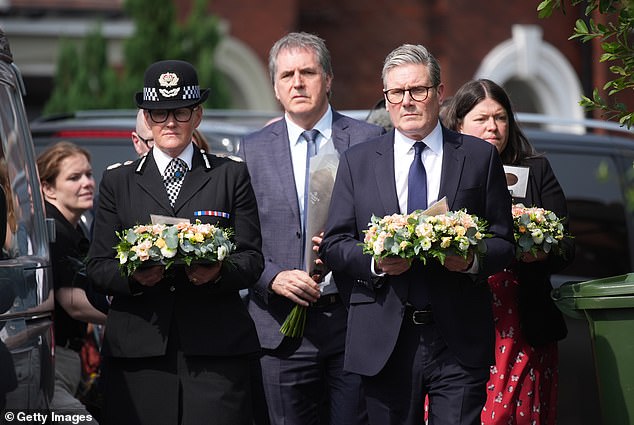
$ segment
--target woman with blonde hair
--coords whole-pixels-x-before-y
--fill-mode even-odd
[[[87,283],[83,263],[88,250],[89,243],[79,224],[81,215],[93,207],[95,184],[90,163],[90,156],[87,151],[69,142],[60,142],[43,151],[37,159],[37,163],[47,216],[55,220],[56,240],[51,245],[51,261],[53,273],[55,304],[56,365],[55,380],[55,390],[51,405],[56,412],[88,413],[85,406],[75,397],[81,380],[81,361],[79,353],[83,343],[88,323],[105,324],[106,315],[92,305],[87,294]]]

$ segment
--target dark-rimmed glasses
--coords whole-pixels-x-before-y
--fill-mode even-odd
[[[154,139],[152,138],[144,138],[138,134],[137,133],[137,138],[141,140],[147,147],[153,147],[149,144],[151,143],[154,144]]]
[[[429,90],[436,87],[436,85],[431,86],[420,86],[412,87],[408,89],[388,89],[383,91],[386,97],[387,101],[393,104],[397,104],[402,102],[404,98],[405,93],[409,92],[410,97],[415,101],[424,101],[428,98]]]
[[[197,109],[197,106],[192,108],[164,109],[151,109],[148,111],[151,118],[155,123],[164,123],[168,119],[170,112],[176,121],[181,122],[188,122],[191,118],[193,111]]]

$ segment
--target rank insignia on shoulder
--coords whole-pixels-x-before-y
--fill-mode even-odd
[[[243,162],[243,159],[240,157],[233,155],[226,155],[226,158],[228,158],[236,162]]]
[[[109,170],[117,168],[121,166],[122,164],[119,162],[112,164],[106,167],[108,168],[105,169]]]

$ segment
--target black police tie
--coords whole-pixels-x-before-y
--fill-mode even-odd
[[[173,158],[168,165],[164,177],[164,183],[168,196],[170,204],[173,207],[179,193],[187,168],[186,162],[179,158]]]
[[[408,192],[407,211],[410,213],[418,209],[423,210],[427,209],[427,181],[425,168],[422,159],[422,153],[426,146],[424,143],[419,141],[414,144],[415,155],[409,170],[408,179]]]
[[[301,136],[307,141],[307,148],[305,172],[304,201],[302,228],[302,247],[305,246],[307,237],[306,232],[306,228],[307,212],[309,203],[310,175],[310,158],[316,155],[318,149],[316,141],[320,133],[315,129],[303,131]],[[304,262],[303,247],[302,249],[302,268],[304,263]]]

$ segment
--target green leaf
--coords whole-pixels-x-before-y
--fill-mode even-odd
[[[554,5],[552,0],[544,0],[537,6],[538,15],[540,19],[546,18],[551,16],[553,11]]]

